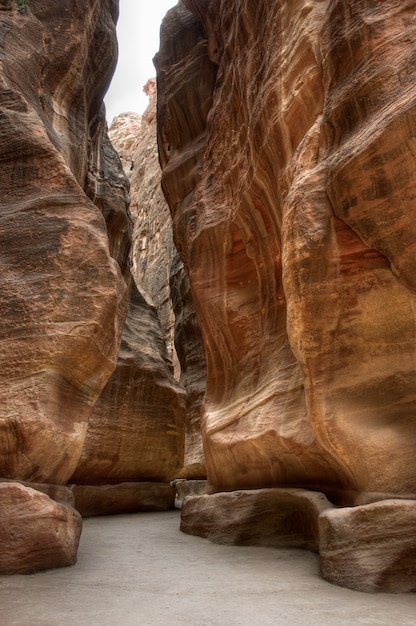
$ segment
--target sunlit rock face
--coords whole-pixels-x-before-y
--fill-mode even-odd
[[[115,117],[112,121],[108,131],[109,138],[113,146],[117,152],[123,167],[123,169],[127,177],[130,177],[134,166],[134,151],[139,135],[140,137],[142,126],[142,116],[137,113],[131,112],[126,112]]]
[[[156,131],[156,90],[155,79],[149,79],[144,88],[149,98],[149,105],[142,116],[130,113],[122,114],[113,120],[109,133],[112,142],[119,152],[126,175],[130,178],[130,212],[134,226],[131,252],[133,276],[149,306],[153,306],[159,320],[167,350],[167,355],[173,364],[175,377],[181,386],[185,410],[182,414],[182,425],[185,429],[185,446],[183,464],[179,475],[194,478],[205,478],[205,469],[200,426],[201,407],[205,389],[206,370],[205,357],[199,326],[196,317],[188,277],[179,258],[174,241],[171,214],[161,189],[161,171],[158,157]],[[173,406],[170,398],[166,404]],[[147,455],[152,454],[148,445]]]
[[[1,2],[0,155],[0,265],[2,280],[0,299],[0,476],[63,484],[71,475],[78,461],[92,407],[115,367],[126,310],[127,292],[118,261],[125,259],[128,234],[124,183],[112,189],[113,199],[105,199],[105,188],[112,185],[105,173],[102,100],[114,67],[116,56],[115,25],[118,3],[114,0],[80,2],[73,0],[33,2],[19,11],[17,2]],[[119,230],[108,237],[106,221],[116,219]]]
[[[208,478],[215,491],[289,484],[317,488],[348,503],[360,492],[416,493],[415,276],[414,140],[415,130],[415,24],[413,2],[275,1],[183,0],[164,20],[158,57],[158,133],[164,192],[173,214],[175,241],[187,271],[207,354],[208,372],[203,428]]]

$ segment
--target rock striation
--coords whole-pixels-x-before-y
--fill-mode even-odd
[[[163,190],[173,216],[175,242],[188,276],[207,356],[207,387],[203,410],[202,430],[208,479],[213,492],[288,486],[320,490],[340,505],[361,502],[369,493],[374,501],[406,494],[416,500],[415,343],[415,318],[414,121],[414,3],[389,1],[381,4],[335,1],[267,1],[184,0],[168,13],[162,25],[160,50],[156,59],[158,87],[158,135]],[[408,574],[415,564],[413,555],[405,567]]]
[[[2,196],[0,200],[0,263],[3,285],[1,292],[0,381],[0,476],[42,482],[65,483],[77,465],[92,407],[115,367],[127,305],[127,291],[118,260],[117,248],[123,249],[127,225],[124,187],[118,187],[121,230],[115,237],[114,251],[110,249],[105,218],[102,211],[90,198],[98,196],[107,183],[97,159],[102,157],[103,145],[101,104],[115,61],[115,21],[118,3],[112,1],[80,3],[66,0],[57,7],[55,2],[33,3],[21,14],[15,2],[3,3],[2,20],[0,99],[1,126],[0,145]]]
[[[116,484],[86,485],[73,485],[71,489],[77,511],[85,518],[95,516],[121,514],[139,512],[156,511],[160,512],[175,508],[175,488],[168,483],[143,481],[137,482],[130,481]]]
[[[412,38],[411,3],[383,3],[383,7],[339,2],[260,3],[186,0],[170,11],[163,24],[161,48],[157,58],[159,93],[159,145],[165,195],[171,208],[178,247],[189,276],[207,352],[208,370],[204,431],[209,479],[215,489],[263,486],[269,484],[316,484],[331,490],[406,492],[416,493],[414,404],[415,400],[415,292],[409,277],[415,259],[407,251],[414,228],[411,189],[414,183],[412,150],[408,140],[412,126],[412,93],[400,73],[407,76],[413,53],[406,43]],[[391,50],[383,43],[383,55],[375,54],[390,32],[396,34]]]
[[[81,533],[82,521],[80,514],[73,508],[65,503],[54,500],[44,493],[18,483],[8,483],[0,482],[0,574],[26,574],[41,570],[71,565],[75,563],[77,556],[77,551]]]
[[[122,114],[113,120],[109,133],[112,142],[119,152],[126,174],[130,179],[130,212],[133,222],[132,251],[132,273],[145,299],[156,311],[164,337],[168,356],[173,362],[175,376],[185,393],[185,411],[181,419],[185,426],[185,445],[183,467],[174,477],[206,478],[200,426],[201,407],[205,389],[206,370],[205,355],[200,331],[195,312],[188,278],[175,246],[170,211],[162,192],[160,184],[161,174],[157,151],[156,102],[156,90],[155,79],[149,79],[144,89],[149,97],[149,104],[139,122],[138,116],[131,114]]]
[[[416,515],[416,500],[395,500],[380,501],[366,505],[325,511],[319,519],[321,572],[324,578],[330,582],[359,591],[416,592],[416,539],[415,535]]]
[[[116,62],[115,22],[118,14],[117,0],[79,2],[72,0],[19,3],[11,0],[0,1],[0,187],[0,267],[2,275],[0,337],[0,434],[1,540],[0,567],[1,573],[20,573],[75,563],[82,520],[65,495],[70,493],[63,487],[77,466],[93,406],[115,369],[128,302],[128,264],[131,228],[126,209],[127,182],[107,136],[102,101]]]
[[[335,509],[323,494],[301,489],[270,488],[254,490],[237,490],[232,492],[198,495],[185,498],[182,507],[181,530],[189,534],[205,537],[216,543],[231,545],[261,545],[273,547],[297,548],[306,549],[318,552],[320,543],[319,520],[321,513]]]
[[[88,429],[78,465],[70,480],[76,484],[93,485],[122,483],[128,481],[156,481],[169,482],[176,477],[183,465],[183,439],[185,416],[185,391],[175,380],[157,315],[154,308],[147,303],[133,282],[132,284],[129,307],[116,368],[95,406],[89,421]]]
[[[194,408],[193,417],[200,409],[202,397],[187,393],[182,384],[187,368],[181,373],[178,364],[175,378],[174,315],[169,282],[170,267],[177,254],[173,241],[170,213],[160,189],[160,167],[157,158],[155,81],[150,79],[145,87],[151,101],[143,117],[127,113],[114,119],[108,135],[120,152],[121,163],[131,184],[129,214],[132,220],[132,244],[127,264],[123,259],[124,274],[129,288],[129,304],[115,371],[95,404],[78,464],[70,479],[76,496],[76,506],[83,516],[146,510],[166,510],[174,505],[174,491],[169,483],[183,473],[184,463],[192,477],[204,476],[203,457],[189,467],[188,453],[184,461],[184,442],[189,440],[186,425],[188,408]],[[112,183],[116,185],[120,163],[108,160]],[[202,456],[201,434],[198,439],[192,438],[192,448]],[[116,224],[118,212],[112,210],[112,222]],[[199,420],[193,419],[193,433],[199,426]],[[117,244],[120,253],[130,248]],[[182,288],[177,295],[184,300]],[[187,350],[181,345],[181,356]],[[113,230],[109,225],[110,242]]]

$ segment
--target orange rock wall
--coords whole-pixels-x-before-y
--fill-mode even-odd
[[[276,1],[185,0],[166,15],[157,62],[159,146],[165,195],[173,213],[175,238],[188,274],[207,353],[208,375],[203,428],[208,477],[215,490],[288,484],[318,488],[347,502],[358,492],[416,493],[415,350],[415,311],[414,128],[414,2],[408,2]]]
[[[149,306],[153,306],[159,320],[166,344],[168,357],[172,360],[175,378],[182,387],[185,404],[180,417],[176,420],[185,431],[183,467],[179,475],[194,478],[205,477],[204,459],[200,426],[201,406],[205,390],[206,367],[204,350],[191,296],[188,277],[179,258],[173,238],[172,218],[161,188],[161,173],[157,149],[156,98],[155,79],[149,79],[144,89],[150,98],[148,107],[141,117],[131,113],[122,114],[114,119],[109,130],[110,139],[119,152],[122,164],[130,181],[130,201],[129,209],[133,223],[132,250],[131,256],[133,276]],[[138,455],[143,459],[147,456],[156,456],[157,444],[154,450],[144,440],[135,444],[147,449],[147,453]],[[175,403],[170,399],[166,402],[162,399],[155,403],[154,410],[161,416],[163,412],[157,409],[158,404],[174,407]],[[148,388],[151,383],[151,374],[149,370],[149,380],[142,381],[142,386]],[[138,334],[141,338],[139,343],[143,346],[143,334],[138,324]],[[166,391],[173,384],[167,378],[164,384]],[[138,416],[142,409],[137,405],[135,410]],[[156,468],[149,463],[148,473]],[[153,334],[151,341],[156,342]],[[172,434],[172,427],[167,430]]]
[[[106,204],[102,198],[107,182],[101,164],[104,149],[102,99],[109,82],[116,58],[115,21],[118,11],[117,2],[64,0],[60,2],[31,0],[27,9],[20,12],[16,2],[1,2],[0,155],[0,267],[2,279],[0,337],[0,476],[43,482],[65,483],[76,466],[83,442],[91,409],[115,367],[127,304],[127,292],[118,261],[126,258],[126,235],[128,228],[123,185],[113,191],[113,200]],[[111,204],[118,217],[119,232],[109,241],[103,207]]]

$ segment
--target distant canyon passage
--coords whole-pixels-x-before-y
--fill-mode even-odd
[[[282,485],[301,486],[321,490],[341,502],[352,503],[359,493],[372,491],[393,494],[416,493],[416,352],[416,222],[415,187],[416,93],[415,2],[275,1],[184,0],[165,17],[156,65],[158,72],[158,131],[163,188],[173,216],[175,240],[189,277],[207,354],[208,372],[202,427],[208,477],[214,491]]]

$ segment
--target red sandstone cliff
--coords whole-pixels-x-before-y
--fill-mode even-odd
[[[197,321],[188,279],[178,255],[173,236],[172,220],[169,209],[161,189],[161,173],[157,151],[156,98],[155,80],[150,78],[145,87],[149,100],[149,105],[142,117],[127,113],[115,118],[109,131],[112,142],[118,150],[127,175],[130,179],[130,212],[133,222],[132,255],[132,274],[147,300],[155,309],[164,335],[168,354],[174,365],[175,376],[182,387],[184,395],[185,409],[182,415],[182,427],[184,431],[184,451],[183,468],[172,477],[205,478],[205,467],[200,426],[201,406],[205,390],[206,365],[200,330]]]
[[[159,90],[159,142],[165,194],[173,214],[176,240],[189,275],[208,356],[208,379],[204,428],[209,479],[216,489],[285,484],[317,484],[329,490],[416,492],[414,411],[415,405],[415,313],[413,218],[412,87],[413,48],[405,48],[413,36],[412,3],[384,3],[381,9],[359,3],[324,2],[232,2],[187,0],[169,13],[163,25],[161,50],[157,58]]]
[[[0,408],[0,573],[24,572],[74,563],[82,524],[71,494],[63,485],[70,479],[92,487],[95,513],[141,508],[136,500],[141,493],[144,508],[173,506],[174,493],[169,484],[158,485],[175,477],[183,466],[184,392],[174,378],[156,311],[135,286],[130,272],[132,225],[128,212],[128,182],[107,135],[102,100],[116,61],[115,21],[119,10],[117,0],[66,0],[59,2],[32,0],[25,5],[3,0],[0,4],[2,36],[0,43],[1,182],[0,217],[0,262],[2,271],[0,356],[1,360]],[[137,481],[159,481],[146,492]],[[122,483],[119,490],[109,494],[104,485]]]
[[[64,485],[78,461],[92,407],[115,367],[127,305],[127,288],[122,276],[129,240],[124,181],[114,185],[113,176],[107,178],[104,165],[105,141],[102,102],[115,62],[115,21],[118,10],[115,0],[80,2],[73,0],[39,2],[34,0],[19,9],[15,1],[1,1],[0,97],[1,133],[0,265],[2,274],[0,360],[0,477]],[[63,501],[48,505],[48,496],[6,483],[2,487],[0,525],[2,529],[1,571],[9,573],[65,564],[75,561],[81,523]],[[118,224],[109,240],[106,227],[115,220]],[[44,524],[48,523],[52,533],[49,540]],[[15,534],[22,523],[26,531]]]
[[[131,166],[133,226],[126,208],[128,184],[106,135],[101,101],[115,60],[116,0],[31,1],[20,9],[13,0],[0,0],[1,134],[0,260],[4,282],[1,297],[0,534],[0,573],[22,572],[74,563],[82,522],[64,485],[70,477],[85,486],[83,506],[95,497],[92,513],[135,509],[140,496],[146,509],[163,499],[165,483],[181,469],[186,434],[184,476],[194,478],[205,472],[199,429],[205,373],[198,333],[201,327],[208,367],[202,426],[207,472],[214,493],[184,500],[182,530],[226,542],[303,546],[320,552],[322,574],[330,581],[361,590],[415,591],[415,317],[413,186],[414,3],[319,2],[184,0],[164,20],[158,66],[158,134],[163,190],[173,218],[173,232],[166,204],[157,195],[160,173],[156,163],[154,113],[145,116]],[[180,365],[173,374],[174,338]],[[152,480],[152,493],[141,491],[144,481]],[[345,506],[336,508],[318,489]]]
[[[369,512],[344,508],[343,518],[331,511],[321,527],[323,571],[330,580],[363,589],[348,568],[366,571],[359,555],[367,518],[372,532],[385,509],[364,503],[396,496],[409,497],[409,523],[398,555],[366,563],[374,575],[369,588],[386,588],[396,576],[400,581],[400,560],[408,551],[416,494],[416,441],[415,242],[414,197],[415,39],[414,2],[273,1],[183,0],[164,18],[158,64],[158,132],[163,188],[173,216],[175,240],[189,277],[207,354],[208,374],[202,426],[208,478],[215,491],[288,485],[322,490],[336,501],[370,506]],[[204,496],[193,510],[195,529],[199,510],[214,508],[214,496]],[[357,541],[357,556],[341,557],[341,544]],[[206,529],[224,523],[220,516],[206,518]],[[402,589],[415,589],[416,581],[409,571]],[[349,523],[359,534],[343,536]]]

